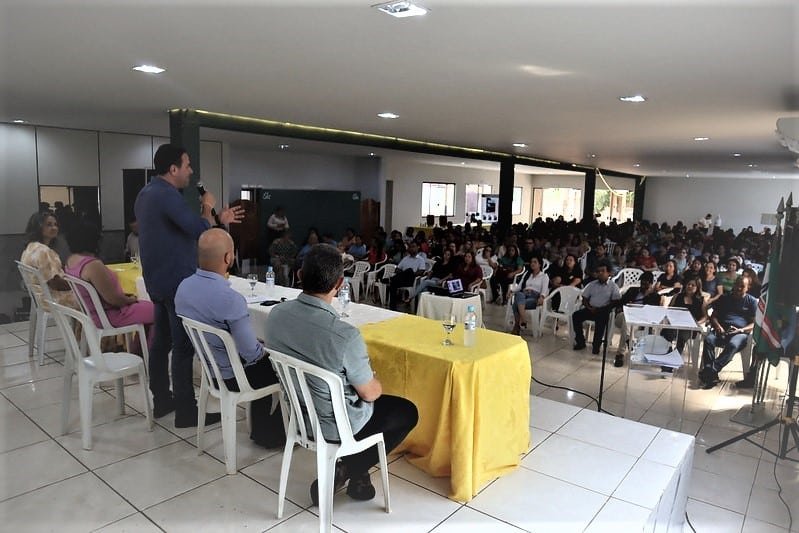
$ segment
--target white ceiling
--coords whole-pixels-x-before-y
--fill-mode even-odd
[[[651,176],[769,178],[799,178],[794,155],[778,143],[774,131],[777,118],[799,114],[799,8],[793,0],[701,1],[675,0],[491,1],[419,0],[430,12],[422,18],[393,19],[369,7],[373,0],[194,1],[132,0],[5,0],[0,3],[0,122],[21,118],[38,124],[132,132],[168,134],[167,108],[191,108],[510,152],[514,141],[530,145],[518,153]],[[129,70],[139,63],[159,64],[169,71],[156,77]],[[650,100],[642,104],[623,104],[617,97],[640,92]],[[390,109],[400,115],[398,120],[378,119],[376,113]],[[560,74],[543,76],[529,72],[544,68]],[[710,136],[710,141],[694,142],[695,136]]]

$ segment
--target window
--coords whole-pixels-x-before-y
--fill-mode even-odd
[[[422,182],[422,197],[421,216],[425,217],[429,215],[442,216],[454,216],[455,204],[455,183]]]
[[[476,213],[480,214],[482,210],[481,194],[492,194],[492,186],[485,184],[466,184],[465,209],[467,216],[472,213]]]
[[[512,210],[512,215],[522,215],[522,205],[523,187],[513,187]]]

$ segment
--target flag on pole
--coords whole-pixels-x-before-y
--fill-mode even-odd
[[[755,352],[761,356],[767,358],[772,365],[777,365],[780,357],[784,356],[787,346],[792,342],[796,327],[796,314],[792,307],[778,301],[780,288],[779,264],[781,255],[782,239],[781,221],[784,210],[784,205],[782,199],[778,211],[778,223],[772,243],[771,250],[766,267],[760,295],[756,311],[755,322],[752,339],[755,344]]]

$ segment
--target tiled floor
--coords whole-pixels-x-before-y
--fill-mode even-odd
[[[316,531],[318,524],[307,490],[315,474],[312,456],[303,450],[295,452],[284,520],[278,521],[275,515],[281,453],[253,447],[240,426],[238,445],[239,475],[224,476],[220,428],[216,425],[208,431],[208,453],[197,456],[192,430],[175,430],[169,416],[159,421],[153,432],[146,432],[137,386],[126,387],[127,415],[117,416],[113,390],[97,390],[94,403],[94,451],[82,451],[78,426],[77,390],[74,386],[68,435],[60,436],[63,348],[54,327],[48,331],[47,361],[44,367],[28,360],[27,323],[0,326],[0,522],[4,531],[270,531],[281,532]],[[572,406],[595,408],[590,398],[534,383],[532,393],[561,403],[531,414],[531,445],[553,458],[553,466],[564,453],[574,458],[573,469],[596,469],[595,502],[581,495],[570,509],[536,508],[534,492],[570,489],[568,483],[554,483],[550,475],[569,476],[569,469],[546,473],[546,466],[525,464],[515,473],[489,485],[468,506],[446,499],[447,480],[433,479],[400,458],[391,463],[392,514],[383,513],[378,501],[359,504],[340,494],[335,499],[334,524],[345,531],[521,532],[530,514],[579,519],[582,511],[631,517],[642,508],[616,500],[603,506],[602,492],[617,480],[608,477],[606,466],[627,460],[619,443],[636,447],[635,436],[620,435],[611,450],[600,445],[576,450],[574,440],[551,434],[571,418],[570,427],[581,424]],[[777,496],[773,455],[745,441],[708,455],[704,449],[748,429],[728,420],[750,397],[730,386],[741,376],[737,357],[730,365],[722,386],[706,392],[689,386],[682,431],[697,436],[688,508],[689,519],[698,532],[788,532],[788,513]],[[564,338],[556,338],[548,330],[543,338],[529,341],[535,377],[541,382],[574,388],[596,396],[600,361],[587,351],[573,352]],[[657,379],[631,379],[627,415],[649,424],[673,428],[668,381]],[[793,533],[799,532],[799,462],[777,461],[776,474],[794,516]],[[607,366],[603,408],[614,413],[622,412],[625,390],[625,371]],[[484,314],[487,326],[501,330],[505,310],[490,304]],[[779,380],[771,380],[768,399],[778,401],[788,373],[783,366]],[[772,450],[777,450],[777,429],[753,439]],[[630,490],[645,498],[646,481]],[[789,457],[799,460],[796,450]]]

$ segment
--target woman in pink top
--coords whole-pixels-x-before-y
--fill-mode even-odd
[[[66,273],[91,283],[97,291],[111,326],[119,327],[134,324],[144,324],[146,328],[154,323],[154,307],[151,301],[139,301],[135,296],[124,293],[117,277],[97,256],[101,236],[97,227],[87,222],[80,222],[66,237],[72,253],[66,263]],[[95,324],[101,327],[97,311],[92,309],[91,314]]]

